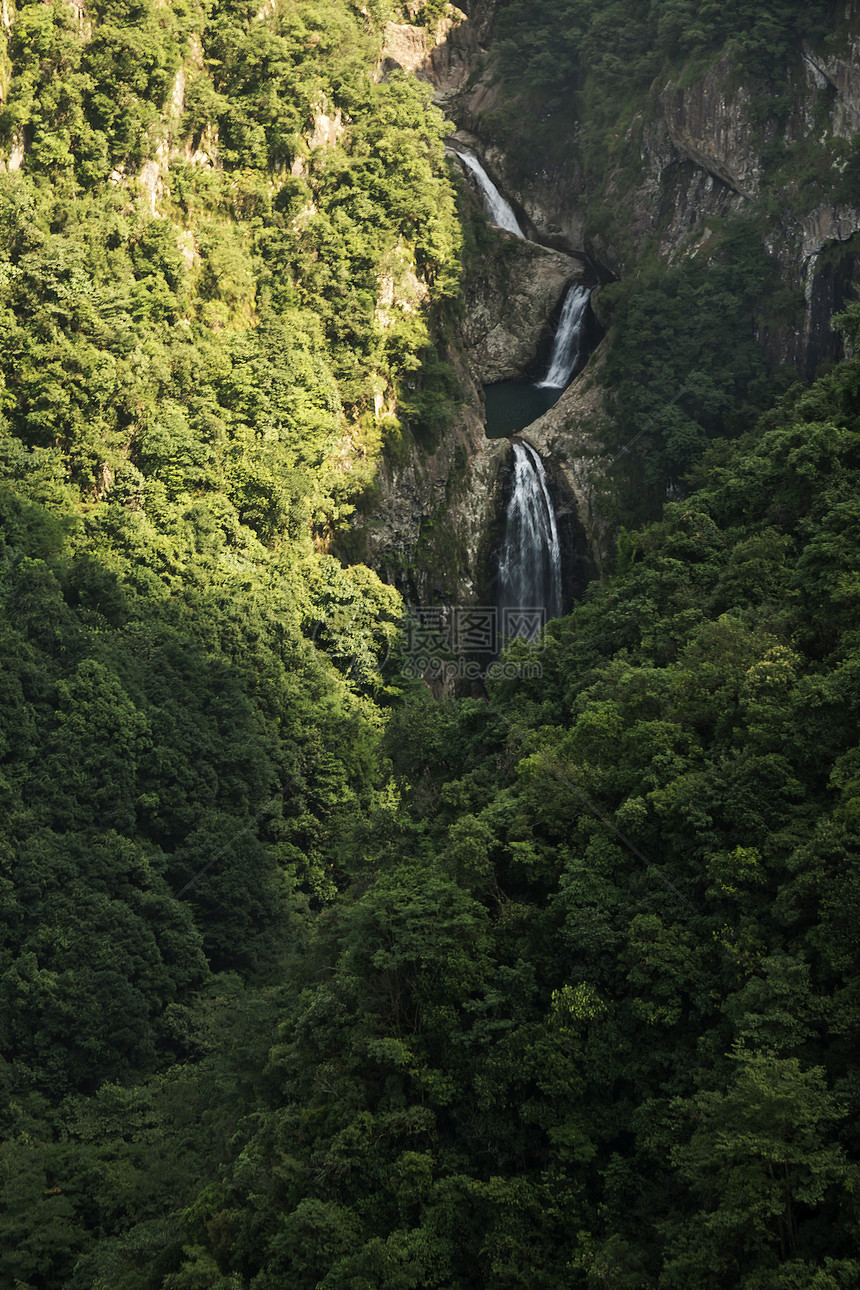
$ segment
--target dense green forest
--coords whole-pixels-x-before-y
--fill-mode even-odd
[[[729,225],[711,262],[652,269],[617,294],[608,368],[615,420],[610,448],[680,381],[689,392],[648,452],[645,504],[623,491],[616,571],[538,643],[513,648],[541,677],[489,681],[487,698],[435,700],[400,669],[402,599],[370,570],[330,554],[386,455],[445,434],[452,382],[437,349],[458,310],[462,244],[457,185],[444,160],[445,121],[416,80],[374,78],[388,6],[380,0],[276,0],[272,5],[110,0],[82,9],[21,1],[7,13],[0,143],[16,164],[0,174],[0,598],[0,887],[5,929],[0,960],[0,1285],[5,1290],[677,1290],[853,1290],[860,1285],[860,737],[860,307],[840,318],[853,354],[807,389],[769,370],[752,336],[752,312],[796,308],[748,229]],[[765,80],[801,36],[821,31],[829,5],[512,2],[499,5],[497,32],[511,87],[548,94],[619,65],[636,71],[613,103],[671,59],[710,57],[729,40]],[[664,479],[678,482],[677,499],[642,524]]]
[[[499,109],[500,124],[520,140],[519,152],[524,164],[537,145],[541,155],[578,163],[592,180],[628,159],[636,137],[629,130],[653,82],[667,67],[682,68],[688,82],[719,57],[729,55],[735,68],[753,78],[763,92],[763,113],[784,114],[786,72],[798,58],[802,40],[820,41],[832,35],[838,7],[834,0],[724,0],[720,3],[691,0],[599,0],[542,0],[538,7],[526,0],[498,0],[496,20],[497,49],[508,92],[504,106]]]

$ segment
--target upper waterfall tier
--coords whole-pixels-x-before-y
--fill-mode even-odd
[[[575,283],[567,292],[551,354],[549,369],[545,378],[537,384],[537,388],[563,389],[568,384],[585,357],[587,312],[591,290]]]
[[[526,241],[526,239],[512,208],[489,177],[478,159],[471,153],[458,151],[456,154],[474,175],[483,197],[488,216],[492,223]]]

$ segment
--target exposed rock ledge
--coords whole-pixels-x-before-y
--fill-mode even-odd
[[[671,82],[661,91],[660,100],[670,136],[677,151],[698,167],[715,176],[740,196],[750,199],[760,188],[762,164],[753,126],[753,94],[749,85],[736,85],[730,94],[727,88],[733,81],[731,60],[726,58],[719,61],[696,83],[683,89]]]
[[[475,33],[465,14],[450,3],[433,31],[421,26],[391,22],[386,25],[378,75],[383,79],[398,68],[411,73],[419,79],[432,84],[437,92],[437,99],[442,99],[460,89],[466,81],[470,73],[475,50]]]
[[[384,463],[377,480],[378,494],[372,519],[364,531],[369,561],[383,577],[399,588],[408,601],[422,604],[469,603],[481,597],[491,531],[497,514],[506,461],[511,449],[507,440],[493,443],[485,439],[480,390],[457,348],[444,354],[455,370],[458,385],[465,398],[457,418],[434,452],[428,454],[411,441],[406,461]]]
[[[462,326],[462,341],[471,366],[478,380],[484,384],[524,374],[534,361],[542,341],[549,337],[551,320],[569,282],[582,280],[586,273],[584,261],[498,231],[496,252],[482,258],[479,269],[470,275],[465,284],[466,313]]]
[[[600,576],[606,571],[608,560],[606,523],[600,511],[599,493],[605,481],[609,463],[604,450],[606,416],[602,375],[606,350],[603,341],[592,356],[587,367],[565,391],[555,406],[523,432],[523,437],[539,451],[550,474],[555,475],[560,486],[575,502],[578,518],[587,539],[588,551]]]

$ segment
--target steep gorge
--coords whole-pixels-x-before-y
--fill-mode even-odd
[[[506,479],[512,468],[509,448],[484,440],[483,385],[531,374],[548,345],[569,282],[589,281],[595,313],[610,332],[597,358],[530,433],[543,453],[560,508],[581,531],[576,559],[604,570],[624,505],[615,495],[635,488],[636,472],[649,473],[649,514],[678,483],[689,462],[658,464],[648,434],[608,477],[605,466],[686,384],[674,378],[632,411],[617,407],[618,315],[650,278],[716,262],[730,226],[743,225],[776,265],[785,293],[750,285],[749,325],[772,367],[785,363],[805,377],[842,351],[830,317],[845,302],[860,235],[860,187],[853,141],[860,116],[860,22],[850,4],[839,5],[826,43],[797,42],[786,51],[778,94],[728,46],[664,60],[654,76],[634,81],[629,96],[603,103],[602,139],[595,145],[588,84],[575,84],[562,104],[518,83],[506,58],[513,4],[484,1],[460,9],[412,3],[386,24],[375,75],[382,88],[401,72],[431,85],[436,103],[456,127],[449,142],[480,157],[516,207],[526,240],[487,227],[480,198],[452,160],[466,237],[459,304],[448,303],[430,327],[440,379],[420,351],[431,289],[416,246],[406,234],[387,247],[374,268],[374,341],[381,360],[353,383],[352,404],[326,452],[337,500],[318,506],[314,540],[351,561],[364,559],[418,603],[486,599]],[[277,201],[312,260],[328,232],[317,196],[324,188],[329,201],[350,131],[335,91],[309,79],[304,120],[291,120],[288,146],[272,133],[264,183],[238,165],[261,162],[261,135],[227,115],[217,47],[194,32],[181,50],[164,48],[164,70],[146,72],[163,101],[157,116],[142,114],[134,148],[104,164],[110,185],[137,198],[148,217],[173,221],[186,279],[206,290],[205,320],[217,329],[257,325],[254,254],[244,221]],[[8,172],[68,170],[75,147],[79,165],[99,169],[87,150],[102,148],[99,138],[74,140],[74,126],[51,133],[24,99],[34,89],[10,80],[19,40],[35,38],[45,24],[36,6],[23,6],[21,23],[8,5],[3,20],[11,51],[5,62],[1,162]],[[82,9],[66,10],[62,57],[74,63],[102,36]],[[428,429],[411,407],[424,364],[428,389],[448,387]],[[408,330],[418,366],[397,375],[384,356]],[[218,187],[225,165],[231,176],[230,214],[206,210],[205,187]],[[126,470],[121,454],[94,464],[94,478],[116,480]],[[255,18],[260,58],[274,17],[262,9]],[[247,65],[232,85],[260,92]],[[322,48],[312,22],[301,56]],[[351,284],[364,307],[371,281]],[[333,279],[349,273],[347,256],[332,274]]]
[[[743,226],[775,265],[784,290],[777,305],[772,290],[750,286],[749,333],[754,333],[771,369],[787,367],[806,378],[843,351],[830,317],[847,302],[860,240],[860,191],[855,180],[854,140],[860,118],[860,21],[851,4],[840,4],[824,53],[801,41],[788,50],[778,98],[765,77],[750,73],[730,49],[664,69],[618,112],[600,169],[586,154],[575,114],[556,108],[542,122],[540,98],[518,92],[496,51],[501,5],[483,3],[449,11],[434,32],[401,24],[389,27],[384,66],[401,66],[433,85],[437,100],[457,126],[453,144],[482,158],[514,204],[530,241],[482,229],[479,254],[467,263],[463,314],[451,344],[461,376],[462,424],[471,428],[460,444],[455,474],[436,455],[426,477],[436,494],[419,482],[425,467],[413,461],[404,477],[393,471],[384,483],[382,511],[392,517],[406,477],[411,500],[412,527],[387,519],[369,546],[375,564],[388,547],[445,573],[421,584],[429,594],[469,599],[486,587],[487,531],[497,519],[502,475],[512,467],[505,449],[481,441],[481,385],[530,370],[566,282],[591,272],[594,282],[620,282],[629,293],[646,274],[714,263],[728,228]],[[551,410],[529,428],[529,439],[544,455],[563,510],[574,510],[585,541],[580,557],[605,570],[620,510],[615,493],[632,489],[645,459],[635,454],[619,462],[617,437],[632,439],[678,392],[671,389],[634,424],[617,426],[619,412],[602,376],[615,341],[616,288],[606,308],[598,291],[593,304],[611,330],[597,358]],[[479,201],[465,206],[469,222],[483,218]],[[444,535],[416,545],[416,530]],[[551,148],[545,141],[554,114],[557,123]],[[445,472],[449,482],[440,507]]]
[[[162,0],[6,1],[0,184],[0,891],[5,925],[0,970],[0,1289],[56,1290],[859,1290],[860,800],[860,303],[843,322],[855,355],[807,387],[773,364],[805,330],[803,284],[765,250],[792,212],[853,210],[854,140],[798,142],[782,198],[785,76],[807,36],[835,83],[853,84],[853,65],[831,66],[824,0],[659,0],[500,0],[462,19],[435,1],[397,11],[377,0],[228,0],[202,9]],[[708,108],[682,126],[693,162],[664,134],[667,193],[702,191],[708,222],[661,252],[655,235],[684,214],[671,205],[635,240],[646,134],[663,129],[666,84],[694,98],[723,58],[726,102],[761,79],[748,111],[764,132],[761,171],[706,173]],[[462,697],[428,692],[422,660],[471,648],[469,614],[434,613],[455,597],[521,610],[524,599],[573,610],[483,674],[458,668]],[[546,378],[569,307],[592,288],[588,363],[540,420],[496,443],[484,436],[484,381]],[[510,200],[525,239],[494,229],[449,148],[453,134],[418,77],[432,75],[466,145]],[[825,246],[817,267],[843,286],[850,239]],[[427,613],[404,621],[402,597],[361,561],[368,558]],[[564,180],[571,198],[539,211],[536,198]]]

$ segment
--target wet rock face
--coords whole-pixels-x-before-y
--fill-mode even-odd
[[[811,380],[822,363],[828,360],[837,360],[842,357],[844,348],[841,336],[834,333],[830,324],[833,315],[856,297],[855,285],[860,268],[860,236],[855,236],[842,246],[838,254],[829,254],[816,268],[810,287],[806,317],[808,335],[802,348],[806,377]]]
[[[488,251],[472,268],[465,286],[465,309],[457,342],[445,356],[454,367],[463,400],[458,414],[435,451],[429,454],[410,441],[407,459],[383,466],[372,518],[365,528],[368,561],[412,603],[491,603],[492,574],[504,509],[504,490],[512,448],[507,440],[487,441],[484,429],[482,384],[523,374],[533,362],[570,281],[580,281],[586,272],[582,261],[493,230],[487,237]],[[565,604],[573,597],[573,580],[584,585],[586,540],[578,520],[576,503],[563,475],[556,474],[552,482],[561,514],[560,535],[565,554],[565,569],[575,572],[565,579]]]
[[[370,561],[385,579],[399,589],[408,603],[419,606],[434,604],[457,605],[486,603],[490,592],[493,542],[498,529],[509,448],[508,441],[487,442],[481,426],[481,439],[472,441],[465,451],[449,457],[447,451],[422,461],[416,453],[406,465],[385,473],[380,483],[382,497],[376,505],[369,543]]]
[[[471,274],[465,288],[466,312],[462,327],[462,339],[466,353],[477,378],[484,384],[522,375],[533,363],[568,284],[583,279],[586,270],[583,262],[572,257],[501,235],[505,242],[498,253],[480,266],[480,271]]]
[[[408,436],[406,454],[401,460],[382,462],[371,516],[362,526],[363,557],[413,605],[480,603],[485,596],[489,546],[499,510],[505,460],[511,449],[507,441],[493,443],[485,439],[481,389],[461,350],[456,346],[442,356],[453,366],[462,400],[459,412],[434,452],[427,452]]]
[[[525,431],[524,436],[541,453],[557,499],[557,514],[571,513],[566,525],[568,548],[563,565],[566,572],[565,603],[583,590],[587,581],[607,570],[609,557],[607,527],[599,505],[599,493],[604,484],[609,463],[605,453],[603,429],[607,418],[602,373],[606,350],[604,341],[593,354],[586,368],[564,392],[556,405]]]

